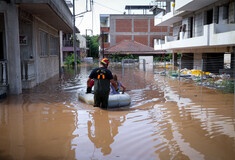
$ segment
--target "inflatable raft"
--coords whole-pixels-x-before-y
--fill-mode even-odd
[[[131,100],[130,96],[126,93],[122,94],[122,93],[119,94],[109,95],[108,107],[121,107],[130,105],[131,101]],[[85,92],[81,92],[80,94],[79,92],[79,99],[83,101],[88,104],[93,105],[94,103],[94,94],[90,93],[86,94]]]

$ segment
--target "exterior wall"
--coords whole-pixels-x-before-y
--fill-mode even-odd
[[[193,67],[193,68],[197,70],[201,70],[201,64],[202,60],[201,62],[202,58],[202,53],[194,53],[194,58],[193,62],[194,60]]]
[[[116,41],[116,44],[122,41],[123,40],[132,40],[132,36],[130,35],[119,35],[121,36],[117,35],[116,38],[115,43]],[[112,42],[111,45],[112,47],[112,43],[114,45]]]
[[[235,23],[235,2],[231,2],[233,3],[230,3],[229,8],[229,23]]]
[[[101,34],[103,32],[101,31],[105,32],[109,32],[109,27],[101,27],[100,30]]]
[[[80,50],[80,57],[83,58],[87,56],[86,53],[86,38],[79,34],[76,34],[78,39],[80,42],[79,46]]]
[[[165,35],[169,35],[169,31],[168,33],[170,27],[162,26],[164,27],[155,27],[154,24],[154,15],[110,15],[110,28],[109,32],[110,36],[110,46],[112,46],[118,43],[123,40],[134,40],[145,45],[152,47],[154,46],[154,40],[155,38],[164,39]]]
[[[36,55],[36,81],[37,83],[41,83],[46,80],[50,78],[59,73],[59,56],[52,55],[49,54],[48,56],[40,56],[40,52],[39,35],[39,31],[43,31],[47,33],[49,34],[47,35],[52,35],[58,38],[59,36],[59,31],[51,27],[44,22],[37,18],[34,18],[34,33],[36,37],[36,45],[34,46],[37,46]],[[57,54],[59,55],[59,53]]]
[[[198,13],[200,14],[196,14],[195,17],[195,37],[202,36],[203,34],[203,13]]]
[[[116,32],[132,32],[132,20],[130,19],[116,19]]]
[[[141,35],[139,36],[134,36],[134,41],[135,41],[148,46],[148,36],[145,36]]]
[[[134,19],[134,32],[148,32],[148,20],[146,19]],[[131,28],[131,25],[130,26]]]

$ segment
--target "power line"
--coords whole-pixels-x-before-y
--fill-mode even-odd
[[[121,11],[119,11],[114,9],[101,4],[97,2],[93,1],[95,3],[101,6],[112,10],[120,13],[124,13]]]

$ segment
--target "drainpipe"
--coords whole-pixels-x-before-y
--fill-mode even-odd
[[[60,69],[59,67],[60,74],[63,70],[63,39],[62,41],[63,37],[63,33],[60,29],[59,34],[60,51],[59,61],[59,65]]]

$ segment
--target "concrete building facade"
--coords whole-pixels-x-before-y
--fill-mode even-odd
[[[189,62],[183,66],[191,69],[201,69],[203,66],[203,70],[211,72],[218,73],[225,72],[224,63],[224,59],[225,55],[229,54],[232,60],[230,66],[226,72],[233,72],[234,53],[235,39],[235,2],[230,0],[212,0],[208,1],[184,0],[176,0],[169,5],[175,6],[168,12],[164,13],[160,13],[155,16],[155,26],[173,26],[173,36],[165,36],[165,41],[159,42],[155,41],[155,45],[154,46],[155,50],[160,50],[164,49],[170,51],[168,52],[174,53],[173,60],[177,60],[175,58],[177,53],[181,53],[182,60]]]
[[[154,47],[154,41],[155,39],[159,40],[164,39],[165,36],[169,36],[172,35],[172,31],[171,27],[165,26],[154,26],[154,15],[148,14],[115,14],[106,15],[101,13],[100,18],[100,29],[101,37],[103,32],[104,45],[102,42],[100,47],[106,49],[115,45],[120,42],[124,40],[133,40],[140,43],[150,47]]]
[[[34,0],[5,0],[0,2],[0,74],[0,90],[6,90],[10,94],[20,94],[24,88],[30,88],[42,82],[59,73],[60,53],[61,48],[60,45],[60,32],[71,33],[72,31],[72,15],[64,0],[42,0],[38,1]]]

